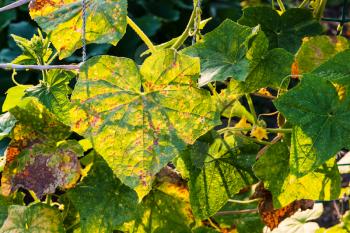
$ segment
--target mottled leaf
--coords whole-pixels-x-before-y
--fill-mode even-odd
[[[293,168],[293,174],[300,177],[315,169],[331,158],[340,150],[347,147],[350,141],[348,136],[350,132],[350,125],[348,120],[350,116],[350,98],[346,97],[344,100],[340,100],[337,91],[332,83],[315,75],[304,75],[301,84],[291,90],[277,99],[274,103],[277,108],[286,118],[289,122],[299,127],[308,138],[296,143],[300,144],[304,147],[302,156],[298,155],[298,158],[292,158],[297,167]],[[306,158],[314,161],[305,161]],[[305,148],[305,143],[310,145]]]
[[[16,107],[10,109],[10,113],[15,117],[18,123],[22,125],[22,129],[17,133],[15,133],[13,139],[18,140],[26,137],[29,139],[35,139],[32,134],[39,135],[35,137],[45,138],[52,141],[58,141],[66,139],[70,134],[70,128],[62,123],[56,119],[54,115],[50,112],[40,103],[36,99],[31,97],[27,97],[20,102]],[[27,133],[31,136],[23,135],[23,128],[27,128]]]
[[[305,39],[302,44],[296,55],[295,61],[297,64],[299,74],[307,73],[310,72],[324,63],[338,53],[349,48],[349,44],[347,39],[343,37],[339,36],[335,37],[325,36],[318,36]]]
[[[106,162],[100,156],[95,155],[93,166],[88,174],[78,186],[68,192],[68,196],[79,212],[81,220],[80,223],[82,232],[87,233],[111,233],[116,226],[132,219],[138,203],[138,198],[136,192],[124,185],[116,178]]]
[[[336,164],[335,159],[331,159],[313,171],[304,176],[299,178],[292,174],[290,174],[289,161],[289,151],[287,146],[283,143],[278,143],[268,148],[264,154],[259,159],[256,163],[253,168],[255,175],[264,182],[265,187],[272,193],[273,201],[273,207],[278,208],[287,205],[296,200],[306,199],[315,200],[332,200],[338,197],[340,190],[340,175]]]
[[[64,233],[65,231],[63,226],[61,217],[59,212],[54,208],[44,204],[39,203],[27,207],[14,205],[9,207],[9,211],[8,216],[0,230],[1,233],[11,233],[9,232],[18,233]]]
[[[82,46],[82,6],[81,1],[57,0],[37,0],[32,2],[29,7],[31,17],[34,19],[45,32],[49,33],[49,38],[59,53],[61,59],[70,56],[74,51]],[[110,43],[114,45],[122,38],[126,30],[127,4],[127,0],[116,0],[106,1],[90,0],[86,1],[87,6],[86,13],[86,43]]]
[[[10,162],[7,154],[7,160],[1,180],[2,186],[2,193],[7,196],[19,188],[23,188],[34,191],[36,195],[40,198],[44,195],[54,193],[57,187],[64,189],[72,188],[76,183],[80,176],[80,165],[78,157],[82,155],[83,151],[79,144],[75,141],[61,142],[56,148],[54,144],[50,144],[46,141],[40,142],[41,141],[32,143],[19,149],[20,153]],[[13,142],[8,148],[14,148],[17,142]],[[12,152],[8,149],[8,153]]]
[[[124,228],[126,232],[141,233],[159,233],[164,232],[171,233],[175,233],[179,232],[184,233],[191,233],[191,226],[195,226],[195,220],[192,214],[189,199],[189,193],[185,186],[169,182],[164,182],[148,194],[141,203],[137,212],[137,216],[135,220],[125,225]]]
[[[51,112],[55,114],[60,121],[69,124],[69,111],[71,107],[68,95],[71,94],[71,90],[68,85],[71,79],[75,77],[75,73],[65,71],[57,70],[51,70],[46,73],[45,80],[41,82],[37,85],[32,87],[25,90],[25,97],[35,97]]]
[[[196,139],[220,123],[215,107],[212,102],[208,91],[198,89],[195,84],[199,71],[199,63],[198,59],[178,54],[171,50],[164,50],[157,53],[148,58],[141,67],[139,71],[135,63],[129,59],[106,56],[95,57],[86,62],[81,69],[80,78],[73,92],[72,100],[75,105],[71,112],[73,130],[91,140],[93,146],[104,158],[117,176],[122,182],[136,190],[140,198],[144,196],[149,192],[154,175],[185,148],[186,143],[193,144]]]
[[[201,219],[205,219],[213,215],[225,205],[229,198],[231,198],[243,188],[253,183],[255,179],[250,166],[254,163],[256,155],[260,147],[237,136],[229,136],[224,139],[216,137],[209,141],[198,141],[187,150],[183,152],[182,156],[189,174],[189,183],[191,203],[195,216]]]
[[[9,113],[5,113],[5,114],[0,115],[0,140],[4,139],[6,137],[10,134],[16,123],[16,119]]]
[[[295,53],[299,48],[304,37],[309,36],[317,35],[322,32],[322,28],[318,21],[314,19],[310,10],[297,8],[287,10],[287,11],[280,15],[274,10],[269,7],[248,7],[243,10],[243,16],[237,21],[241,24],[253,27],[259,24],[269,39],[270,48],[283,48],[290,52]]]

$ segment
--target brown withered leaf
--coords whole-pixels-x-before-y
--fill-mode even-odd
[[[278,209],[275,209],[273,206],[272,196],[271,192],[265,189],[262,182],[256,187],[255,192],[251,198],[255,199],[256,198],[262,198],[258,205],[259,213],[263,222],[272,230],[278,227],[279,224],[285,219],[291,216],[299,210],[299,209],[304,210],[308,209],[312,209],[315,201],[309,200],[298,200],[294,201],[288,205]]]
[[[1,181],[3,195],[7,196],[19,188],[23,188],[34,191],[35,194],[40,198],[46,194],[54,193],[57,187],[65,189],[73,187],[80,177],[80,165],[78,157],[84,153],[77,141],[64,141],[58,145],[53,144],[38,140],[32,141],[24,146],[22,141],[12,141],[6,152],[6,162]]]

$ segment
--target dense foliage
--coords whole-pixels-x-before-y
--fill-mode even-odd
[[[152,14],[134,21],[128,15],[128,0],[88,0],[85,9],[81,1],[38,1],[30,1],[29,14],[41,29],[29,39],[18,35],[11,35],[19,53],[4,67],[10,69],[17,65],[27,68],[40,68],[40,81],[24,85],[16,82],[17,74],[13,68],[12,80],[16,85],[7,90],[0,118],[0,146],[2,152],[0,210],[0,233],[15,232],[55,233],[66,232],[84,233],[111,232],[236,232],[244,233],[269,231],[278,232],[347,232],[349,220],[345,215],[343,223],[326,230],[311,222],[323,213],[314,201],[336,200],[349,191],[341,189],[341,178],[335,154],[350,144],[350,99],[348,90],[350,85],[349,42],[345,37],[321,35],[325,32],[320,23],[326,1],[304,1],[300,7],[286,9],[280,0],[274,8],[267,6],[252,6],[244,8],[241,16],[223,20],[218,26],[204,33],[206,27],[214,27],[217,23],[205,18],[201,11],[201,2],[162,1],[161,12],[154,1],[137,1]],[[154,46],[147,34],[154,35],[162,25],[154,15],[166,10],[164,17],[179,18],[174,6],[193,9],[185,31]],[[128,24],[147,46],[139,48],[141,56],[134,59],[103,54],[124,39]],[[89,59],[78,64],[80,48],[84,50],[87,43]],[[53,64],[66,64],[75,63],[67,68],[51,69]],[[263,113],[255,107],[258,102],[270,107]],[[137,47],[131,39],[129,49]],[[143,25],[147,28],[146,34],[140,29]],[[10,22],[0,22],[4,27]]]

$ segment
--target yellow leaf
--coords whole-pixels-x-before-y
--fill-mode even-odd
[[[267,139],[268,139],[267,133],[266,129],[265,129],[261,127],[255,127],[251,132],[251,136],[257,138],[258,140]]]

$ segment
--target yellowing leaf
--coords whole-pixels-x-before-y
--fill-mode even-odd
[[[71,55],[74,51],[82,46],[82,5],[81,1],[73,0],[36,0],[31,2],[29,9],[31,17],[42,27],[45,32],[49,33],[49,37],[55,47],[60,54],[61,59],[65,58]],[[125,0],[87,0],[86,19],[86,39],[87,43],[110,43],[114,45],[120,40],[126,31],[127,1]]]
[[[81,69],[80,76],[72,96],[74,106],[71,112],[73,130],[89,139],[95,149],[107,162],[119,179],[124,183],[137,191],[140,199],[150,191],[152,182],[156,173],[175,157],[185,148],[186,143],[193,144],[197,138],[204,134],[220,122],[219,117],[209,92],[198,88],[196,83],[199,72],[199,59],[178,54],[172,50],[162,50],[147,58],[139,70],[135,63],[130,59],[107,56],[94,57],[85,63]]]
[[[266,129],[263,128],[258,126],[259,127],[254,127],[252,131],[251,132],[251,136],[257,138],[258,140],[267,139],[268,139],[268,137]]]

